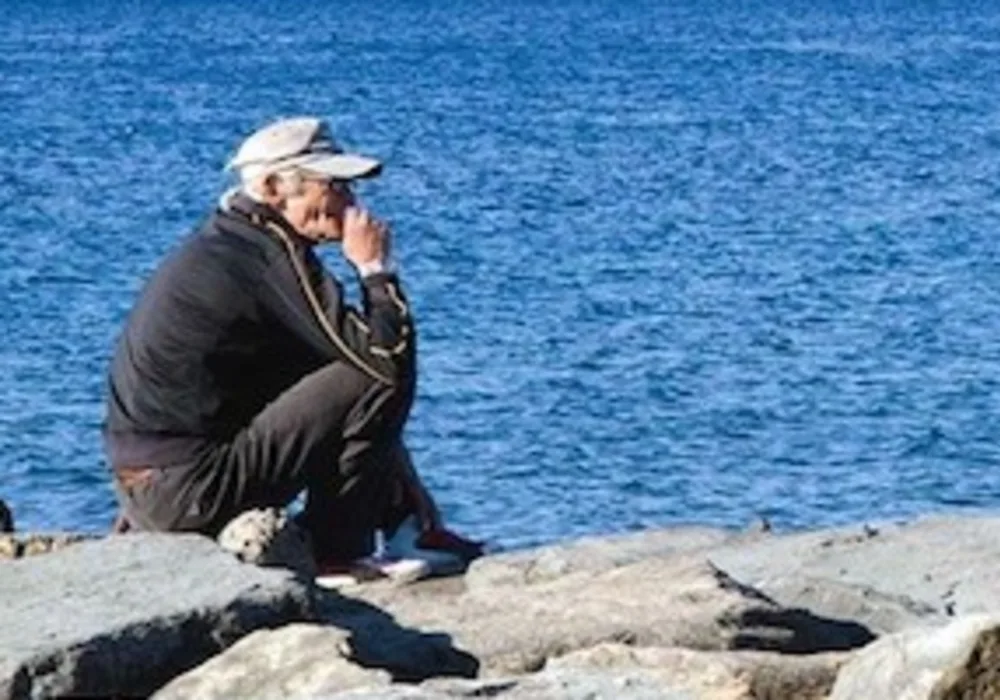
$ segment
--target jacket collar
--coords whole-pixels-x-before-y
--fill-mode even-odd
[[[220,197],[219,208],[221,213],[242,219],[255,228],[272,236],[270,226],[277,226],[293,240],[305,246],[310,246],[312,242],[298,233],[288,222],[281,213],[269,205],[254,199],[241,190],[232,190]]]

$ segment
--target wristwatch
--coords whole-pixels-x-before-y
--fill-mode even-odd
[[[393,272],[395,268],[394,264],[390,261],[386,261],[381,259],[378,259],[355,266],[361,278],[365,278],[375,274],[386,272]]]

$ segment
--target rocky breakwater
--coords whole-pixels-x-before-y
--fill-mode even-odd
[[[243,562],[214,542],[196,536],[128,534],[74,544],[49,554],[0,563],[0,699],[81,695],[174,698],[588,698],[897,700],[903,698],[1000,698],[1000,546],[995,537],[1000,518],[930,518],[903,525],[888,524],[784,535],[684,528],[589,539],[480,559],[463,575],[404,584],[381,580],[332,591],[317,588],[307,573]]]
[[[50,553],[89,538],[85,535],[68,533],[56,533],[52,534],[38,533],[15,533],[13,513],[4,501],[0,499],[0,561]]]

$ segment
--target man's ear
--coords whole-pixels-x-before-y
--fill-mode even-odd
[[[255,190],[264,202],[274,207],[279,208],[284,202],[284,186],[280,176],[276,172],[260,177],[256,184]]]
[[[275,172],[262,177],[259,187],[260,193],[269,200],[281,196],[281,179]]]

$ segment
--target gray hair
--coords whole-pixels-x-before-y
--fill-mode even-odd
[[[241,189],[258,200],[262,193],[259,188],[267,178],[277,178],[279,190],[286,196],[293,196],[302,193],[304,178],[302,171],[296,167],[285,168],[274,170],[263,167],[246,166],[239,171]]]

